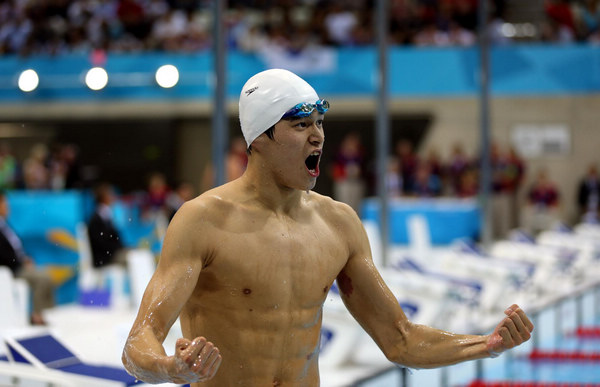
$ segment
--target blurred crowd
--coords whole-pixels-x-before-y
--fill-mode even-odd
[[[545,14],[546,18],[545,22],[542,26],[541,37],[545,40],[566,43],[578,41],[589,41],[597,44],[600,43],[600,1],[596,0],[546,0],[545,5]]]
[[[31,146],[25,157],[19,158],[12,151],[9,142],[0,142],[0,191],[21,190],[60,191],[71,189],[97,191],[100,186],[103,192],[107,190],[106,186],[110,186],[119,199],[140,209],[142,217],[149,220],[153,220],[159,215],[169,220],[183,203],[195,195],[196,191],[192,184],[185,182],[180,182],[170,185],[165,175],[156,171],[150,171],[145,180],[145,185],[141,185],[130,192],[121,192],[119,187],[99,178],[97,167],[82,164],[80,160],[80,150],[76,144],[56,142],[38,142]]]
[[[532,233],[549,228],[555,223],[563,221],[560,211],[561,199],[560,186],[553,180],[549,171],[545,169],[533,170],[533,177],[525,187],[526,161],[511,147],[504,147],[494,142],[490,148],[491,179],[490,184],[492,220],[495,237],[505,237],[510,230],[519,227]],[[452,197],[459,198],[475,198],[480,192],[481,164],[479,157],[467,154],[460,143],[454,144],[448,157],[444,159],[435,148],[417,153],[409,140],[399,140],[388,162],[386,182],[387,191],[391,197],[416,198]],[[359,132],[350,132],[340,143],[330,169],[333,180],[333,197],[346,203],[360,213],[362,200],[372,191],[373,162],[367,158]],[[600,220],[600,176],[596,165],[590,165],[582,175],[578,184],[576,199],[579,219]]]
[[[103,52],[131,52],[155,50],[173,52],[196,52],[210,49],[212,44],[212,0],[5,0],[0,3],[0,54],[53,54]],[[296,53],[313,46],[361,46],[374,44],[374,0],[229,0],[225,16],[228,47],[253,52],[272,47]],[[429,46],[470,45],[476,42],[478,0],[389,0],[389,16],[390,20],[389,37],[390,44]],[[599,41],[600,10],[597,0],[546,0],[543,19],[535,38],[553,41]],[[490,0],[490,35],[494,44],[508,43],[511,37],[503,29],[506,10],[505,0]]]
[[[560,185],[553,181],[550,171],[543,169],[527,172],[526,161],[512,148],[493,143],[490,150],[491,174],[490,188],[495,228],[501,237],[517,226],[533,232],[548,228],[554,222],[560,221],[561,195]],[[481,165],[478,155],[468,155],[461,143],[451,145],[445,158],[434,148],[416,151],[411,141],[401,140],[396,143],[388,161],[386,184],[389,195],[393,198],[436,198],[441,197],[476,198],[480,191]],[[78,147],[73,144],[53,143],[49,145],[38,143],[32,146],[27,156],[17,160],[7,142],[0,142],[0,191],[14,189],[37,190],[91,189],[108,182],[98,180],[97,174],[90,173],[80,164]],[[374,161],[368,156],[359,132],[348,132],[341,140],[331,159],[323,161],[322,169],[331,178],[333,199],[347,203],[360,214],[362,199],[375,193],[375,176]],[[139,209],[142,218],[148,220],[162,219],[167,223],[184,202],[214,186],[214,172],[210,164],[199,177],[199,188],[190,182],[172,182],[161,172],[150,172],[144,184],[128,193],[119,192],[119,187],[113,187],[121,201]],[[596,165],[592,164],[581,175],[576,192],[577,218],[600,221],[600,176]],[[242,137],[234,137],[226,157],[226,181],[231,181],[242,175],[248,162]],[[525,179],[526,172],[530,173],[531,178]]]
[[[74,144],[54,143],[50,145],[40,142],[31,147],[28,154],[24,159],[20,160],[14,155],[8,142],[0,142],[0,190],[17,189],[51,190],[75,189],[84,187],[84,179],[79,161],[79,148]]]

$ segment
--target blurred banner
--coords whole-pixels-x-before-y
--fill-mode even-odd
[[[214,80],[212,55],[207,52],[195,54],[107,54],[103,66],[108,74],[108,83],[105,89],[96,92],[87,88],[83,81],[88,70],[94,66],[96,55],[68,55],[57,57],[31,57],[5,56],[0,59],[0,100],[4,103],[23,103],[33,101],[83,102],[109,100],[170,100],[211,99]],[[491,92],[495,95],[542,95],[596,93],[600,91],[600,50],[594,45],[523,45],[499,46],[491,49]],[[227,96],[236,99],[244,82],[252,75],[267,68],[278,67],[288,68],[300,74],[324,96],[372,97],[376,91],[376,48],[317,48],[296,52],[277,50],[250,54],[233,51],[228,53]],[[390,83],[389,88],[391,97],[400,98],[405,97],[476,96],[478,92],[478,55],[476,47],[454,48],[390,47],[389,54]],[[177,67],[180,75],[178,84],[171,88],[161,88],[156,84],[155,71],[164,64],[171,64]],[[17,86],[18,78],[22,71],[33,68],[39,75],[39,87],[31,92],[21,92]]]

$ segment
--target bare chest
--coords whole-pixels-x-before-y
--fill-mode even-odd
[[[200,274],[199,285],[204,293],[219,293],[221,300],[226,299],[233,301],[243,299],[247,305],[253,305],[258,308],[285,308],[289,310],[315,307],[321,305],[333,282],[343,267],[348,256],[347,248],[335,230],[330,229],[324,222],[314,222],[310,224],[300,224],[272,220],[264,223],[255,229],[250,228],[243,232],[224,231],[222,240],[217,241],[214,256],[207,268]]]

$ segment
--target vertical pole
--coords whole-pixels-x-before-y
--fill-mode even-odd
[[[583,294],[578,294],[575,299],[576,317],[576,324],[575,328],[581,327],[584,323],[583,302]]]
[[[212,162],[214,170],[214,180],[213,184],[217,186],[225,183],[225,153],[228,140],[228,130],[225,106],[226,94],[225,96],[226,78],[226,60],[225,31],[223,20],[223,15],[227,0],[213,0],[213,44],[214,66],[214,113],[212,121]]]
[[[478,15],[480,66],[480,125],[481,169],[480,192],[481,220],[482,231],[481,238],[483,244],[486,248],[491,244],[492,238],[492,232],[490,204],[491,178],[490,147],[490,134],[489,101],[490,94],[489,87],[490,70],[489,59],[489,41],[487,24],[488,16],[488,0],[479,0]]]
[[[531,338],[533,350],[539,349],[540,341],[540,337],[539,333],[540,329],[539,324],[538,324],[541,319],[539,318],[541,311],[537,311],[531,315],[531,320],[535,327],[537,327],[533,330],[532,334],[532,338]]]
[[[407,368],[403,367],[401,369],[401,387],[408,387],[408,372]]]
[[[484,363],[483,359],[477,359],[476,362],[475,366],[476,368],[475,372],[476,374],[476,380],[483,380],[485,375],[484,374]]]
[[[449,373],[448,367],[442,367],[440,370],[440,387],[448,387],[449,385],[449,377],[448,373]]]
[[[387,266],[388,260],[389,242],[390,238],[389,233],[389,208],[387,187],[386,180],[386,174],[388,158],[389,135],[388,80],[388,63],[387,52],[388,26],[388,0],[378,0],[376,4],[376,34],[377,40],[379,69],[378,74],[378,91],[376,125],[376,143],[377,187],[377,193],[380,203],[380,220],[382,243],[382,248],[383,264]]]

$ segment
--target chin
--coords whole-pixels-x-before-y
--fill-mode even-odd
[[[312,190],[316,185],[316,178],[312,178],[306,189],[308,192],[308,190]]]

